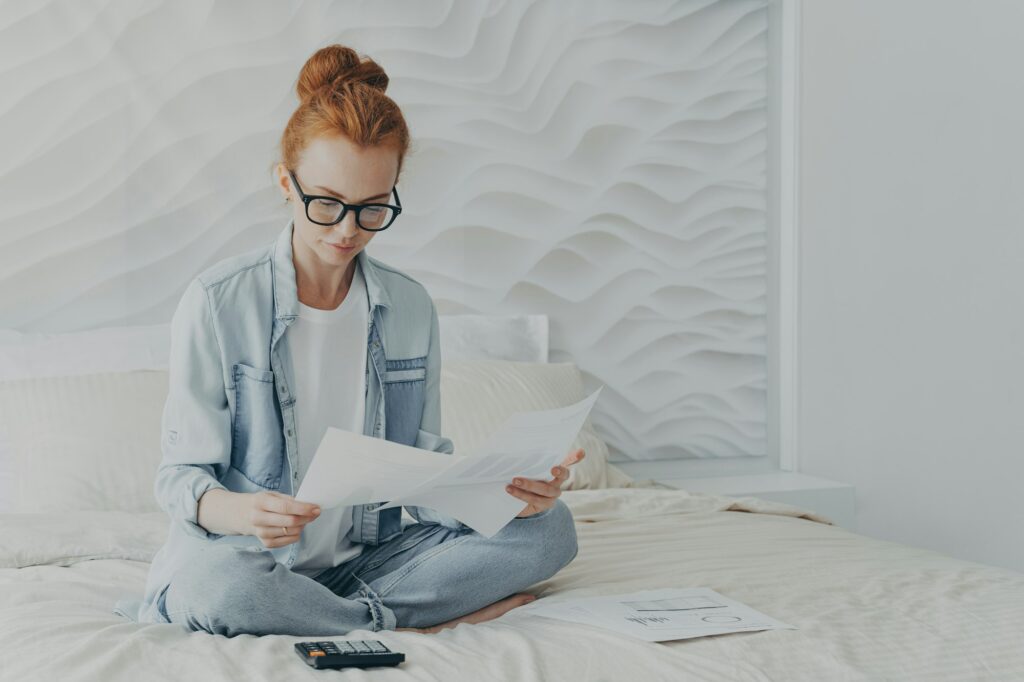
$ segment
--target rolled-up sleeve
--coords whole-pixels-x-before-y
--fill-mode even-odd
[[[218,481],[226,472],[230,462],[231,436],[231,420],[224,380],[223,364],[207,291],[199,279],[193,279],[186,289],[172,318],[169,367],[169,389],[161,420],[161,442],[162,458],[155,477],[154,492],[158,505],[192,536],[216,540],[224,535],[209,532],[197,523],[198,501],[208,489],[227,488]]]
[[[424,392],[424,407],[415,447],[447,454],[454,454],[454,445],[452,440],[441,435],[441,420],[440,387],[441,361],[439,323],[436,307],[431,300],[431,326],[429,347],[427,355]],[[427,524],[438,524],[455,529],[468,529],[469,527],[458,520],[427,507],[406,505],[406,509],[417,521]]]

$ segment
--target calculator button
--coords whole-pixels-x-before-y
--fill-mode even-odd
[[[366,642],[360,641],[356,643],[359,653],[371,653],[372,649],[368,645]]]
[[[373,641],[369,643],[373,652],[384,652],[388,651],[387,647],[382,644],[384,643],[377,641]]]
[[[320,650],[313,650],[315,651],[310,651],[308,655],[311,657],[316,657],[325,656],[326,654],[324,651]]]

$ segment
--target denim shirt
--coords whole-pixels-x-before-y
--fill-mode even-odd
[[[270,244],[220,261],[191,280],[172,318],[168,395],[161,421],[162,460],[155,475],[155,498],[171,519],[168,539],[153,559],[142,600],[120,600],[114,611],[129,618],[137,612],[139,622],[168,622],[162,611],[164,593],[177,568],[190,562],[209,543],[234,544],[245,550],[271,552],[278,562],[290,567],[298,555],[298,543],[267,549],[256,536],[213,534],[197,523],[198,499],[213,487],[247,494],[269,490],[294,495],[298,483],[293,372],[286,331],[297,316],[298,299],[292,247],[293,221]],[[453,453],[453,441],[440,435],[440,358],[438,316],[429,292],[413,278],[368,256],[363,249],[355,257],[367,287],[368,314],[364,434],[436,452]],[[381,544],[401,532],[401,508],[375,510],[384,500],[354,507],[350,540],[370,545]],[[465,524],[429,508],[406,506],[416,521],[464,529]]]

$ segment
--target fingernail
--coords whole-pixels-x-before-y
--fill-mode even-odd
[[[506,487],[506,491],[511,492],[513,491],[513,486],[510,485]]]
[[[321,509],[319,508],[314,508],[313,513],[315,514],[319,514],[321,513]]]
[[[517,485],[521,485],[523,481],[521,480],[523,479],[516,478],[518,479],[514,479],[514,483]]]

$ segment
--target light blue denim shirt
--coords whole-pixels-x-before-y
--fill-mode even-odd
[[[272,553],[278,562],[290,567],[298,556],[298,542],[270,550],[252,535],[225,535],[209,532],[197,523],[198,500],[211,487],[246,493],[272,490],[294,495],[298,482],[293,373],[286,331],[297,315],[297,290],[292,248],[293,221],[270,244],[220,261],[191,280],[172,318],[168,395],[162,418],[161,446],[163,457],[156,474],[154,489],[157,502],[171,518],[168,540],[153,558],[143,598],[120,600],[114,611],[143,622],[168,622],[160,610],[170,578],[207,542],[225,543]],[[437,452],[453,453],[453,441],[440,435],[440,358],[438,318],[434,304],[423,284],[367,255],[363,249],[355,257],[366,284],[369,309],[368,321],[364,434]],[[350,540],[373,546],[401,533],[401,508],[373,511],[384,500],[354,507]],[[408,506],[409,513],[421,523],[440,523],[451,528],[467,528],[463,523],[425,507]]]

